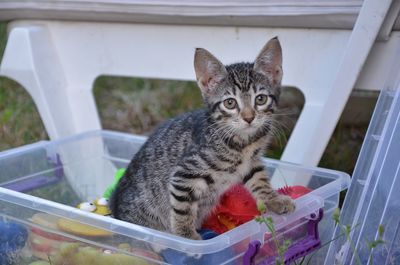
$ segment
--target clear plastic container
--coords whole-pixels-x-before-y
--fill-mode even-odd
[[[79,202],[92,201],[102,196],[105,190],[113,181],[117,169],[126,167],[134,154],[147,138],[127,134],[105,131],[93,131],[57,141],[38,143],[0,153],[0,229],[7,231],[1,224],[16,225],[15,230],[22,235],[18,237],[20,244],[10,244],[17,239],[11,236],[6,247],[0,247],[0,256],[7,249],[20,264],[29,264],[36,259],[50,260],[52,264],[91,264],[95,264],[243,264],[243,258],[251,242],[258,241],[262,245],[255,260],[264,260],[276,254],[276,249],[268,229],[255,221],[248,222],[234,229],[208,240],[195,241],[121,221],[75,208]],[[284,216],[272,215],[276,226],[278,240],[290,239],[293,244],[305,238],[309,232],[310,220],[317,216],[321,207],[325,213],[318,230],[323,244],[332,237],[334,225],[331,216],[338,203],[340,192],[348,187],[351,178],[345,173],[319,168],[312,168],[266,159],[265,163],[271,176],[279,174],[289,183],[295,183],[303,177],[310,178],[309,186],[313,191],[302,197],[296,199],[296,211],[292,214]],[[71,220],[82,224],[91,225],[78,232],[69,229],[67,224]],[[317,254],[321,259],[326,255],[322,252]],[[25,233],[30,234],[25,239]],[[97,232],[90,234],[93,229]]]
[[[358,159],[352,179],[352,183],[347,194],[340,219],[343,225],[348,225],[354,228],[351,234],[351,241],[339,236],[344,232],[336,228],[335,237],[340,237],[332,242],[326,260],[325,265],[338,264],[365,264],[394,265],[400,264],[400,197],[398,193],[400,189],[400,61],[400,48],[394,59],[393,72],[389,73],[389,77],[385,87],[382,91],[379,98]],[[384,225],[385,231],[383,238],[384,243],[371,250],[368,243],[379,239],[379,225]]]

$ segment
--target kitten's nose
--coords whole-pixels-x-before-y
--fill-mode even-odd
[[[252,116],[248,116],[250,117],[243,117],[243,121],[244,119],[247,123],[251,124],[251,123],[254,119],[256,117]]]
[[[247,110],[247,109],[243,111],[241,115],[244,121],[245,121],[249,124],[251,124],[251,123],[254,119],[255,118],[255,114],[253,110]]]

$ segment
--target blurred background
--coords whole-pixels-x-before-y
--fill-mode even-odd
[[[153,131],[155,127],[165,120],[187,111],[202,107],[202,99],[196,84],[191,82],[106,76],[100,76],[93,84],[93,90],[98,107],[102,125],[104,129],[147,135]],[[322,167],[339,170],[352,174],[378,95],[377,92],[354,90],[349,100],[319,164]],[[48,139],[43,123],[31,97],[16,81],[0,76],[0,151],[42,140]],[[280,118],[281,130],[267,154],[268,157],[279,159],[304,104],[304,99],[302,93],[294,87],[283,87],[280,105],[282,114]],[[0,58],[2,58],[7,38],[6,23],[1,23],[0,28]]]

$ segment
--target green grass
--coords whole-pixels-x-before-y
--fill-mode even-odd
[[[28,93],[17,83],[1,76],[0,81],[0,150],[3,150],[35,142],[41,140],[47,139],[47,135],[42,121],[32,99],[30,97]]]
[[[128,132],[142,134],[148,134],[161,122],[184,112],[202,107],[202,99],[199,90],[194,82],[169,81],[165,80],[146,80],[137,78],[105,77],[101,77],[96,80],[94,87],[94,93],[97,103],[103,127],[108,129]]]
[[[4,51],[6,46],[7,34],[7,30],[6,23],[2,22],[1,24],[0,22],[0,58],[4,57],[3,56]]]
[[[340,120],[337,126],[320,161],[319,166],[322,167],[334,169],[352,174],[362,145],[368,124],[345,124]]]

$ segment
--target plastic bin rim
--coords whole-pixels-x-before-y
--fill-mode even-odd
[[[99,136],[105,136],[120,140],[121,140],[121,137],[126,140],[132,140],[145,143],[143,142],[149,137],[145,136],[108,130],[103,130],[92,130],[84,132],[74,135],[54,140],[48,141],[41,141],[7,150],[0,152],[0,159],[6,156],[10,156],[15,154],[19,154],[27,152],[33,149],[43,147],[43,148],[55,145],[63,144],[68,142],[72,140],[78,140],[83,139],[88,137]],[[270,158],[263,158],[263,160],[269,164],[276,166],[280,164],[285,166],[299,168],[308,170],[317,171],[340,176],[338,179],[341,181],[341,186],[343,190],[349,187],[350,183],[350,175],[344,172],[339,171],[320,167],[312,166],[303,166],[303,165],[286,161],[282,161]]]

